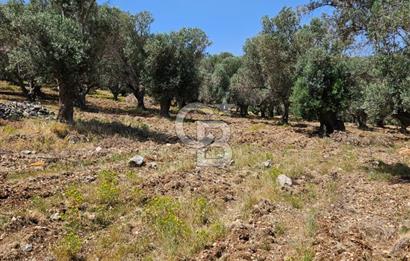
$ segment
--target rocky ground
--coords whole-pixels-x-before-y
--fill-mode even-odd
[[[25,117],[26,118],[34,117],[51,118],[55,115],[46,108],[38,104],[26,102],[10,102],[6,104],[0,103],[0,119],[9,120],[18,120]]]
[[[279,126],[277,121],[252,118],[244,119],[216,114],[211,118],[222,119],[229,125],[232,133],[230,142],[233,152],[233,162],[221,168],[197,168],[195,151],[181,143],[175,132],[174,120],[158,118],[155,105],[148,103],[149,111],[141,112],[125,101],[115,102],[103,91],[89,97],[89,111],[76,111],[77,125],[70,128],[46,118],[0,119],[0,260],[410,260],[410,136],[402,134],[394,127],[362,131],[351,125],[346,133],[338,133],[324,139],[314,134],[317,123],[293,123],[289,126]],[[12,92],[0,95],[0,102],[6,104],[23,99]],[[204,118],[204,114],[193,114],[186,127],[188,133],[193,133],[196,128],[195,120]],[[56,112],[56,101],[50,100],[41,102],[47,111]],[[129,159],[138,155],[144,159],[138,158],[130,166]]]

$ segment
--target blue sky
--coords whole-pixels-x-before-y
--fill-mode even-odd
[[[255,35],[261,30],[261,18],[265,15],[274,16],[285,6],[296,7],[307,3],[309,0],[201,0],[111,0],[107,1],[103,0],[99,0],[100,3],[107,3],[132,13],[135,13],[146,10],[152,13],[155,19],[152,29],[153,32],[165,32],[176,31],[183,27],[198,27],[205,31],[210,39],[213,43],[207,52],[214,53],[225,51],[231,52],[237,55],[242,54],[242,46],[246,39]],[[313,15],[320,15],[320,11],[303,18],[304,22],[309,21]]]

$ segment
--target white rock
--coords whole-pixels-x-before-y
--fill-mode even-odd
[[[27,244],[25,245],[20,249],[24,252],[31,252],[33,249],[33,245],[31,244]]]
[[[148,164],[148,167],[152,169],[158,169],[158,166],[156,162],[152,162]]]
[[[272,160],[269,160],[262,163],[262,165],[266,168],[271,168],[273,164]]]
[[[142,167],[145,163],[144,157],[138,155],[130,159],[128,165],[131,167]]]
[[[284,188],[291,187],[293,184],[293,182],[291,178],[290,178],[285,175],[280,175],[277,179],[277,183],[280,188]]]
[[[61,220],[61,217],[59,213],[56,213],[50,216],[50,220],[54,221],[58,221]]]
[[[94,150],[98,153],[102,151],[102,148],[100,147],[98,147]]]

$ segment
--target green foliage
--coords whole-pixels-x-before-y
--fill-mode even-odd
[[[65,195],[68,200],[71,207],[76,207],[78,208],[83,202],[84,204],[84,198],[83,196],[76,186],[71,186],[66,190]]]
[[[408,107],[408,100],[410,61],[409,57],[410,27],[410,20],[407,18],[410,11],[410,5],[406,4],[399,0],[379,1],[363,1],[355,0],[350,3],[356,7],[352,8],[341,1],[333,1],[332,4],[336,11],[333,16],[340,39],[349,44],[354,43],[359,39],[363,42],[363,40],[368,40],[367,44],[372,47],[373,51],[374,64],[376,68],[372,79],[368,79],[365,97],[366,101],[366,110],[372,120],[377,122],[378,125],[383,125],[383,121],[387,116],[391,115],[399,121],[403,130],[410,125],[410,107]],[[319,0],[312,1],[308,8],[313,9],[329,4],[329,1]],[[380,90],[382,94],[376,92]],[[381,97],[383,93],[386,97]]]
[[[103,204],[109,205],[111,206],[118,202],[120,194],[120,190],[118,186],[118,180],[117,175],[115,172],[109,171],[102,171],[99,175],[99,184],[97,190],[97,197],[99,202]]]
[[[350,97],[349,90],[350,84],[350,76],[343,60],[336,56],[328,53],[322,49],[313,49],[308,51],[305,57],[299,62],[298,67],[299,75],[296,81],[291,99],[294,113],[303,118],[309,120],[319,120],[322,125],[326,126],[328,133],[339,128],[336,126],[337,116],[347,108]]]
[[[181,211],[182,213],[181,205],[175,200],[169,197],[163,196],[159,197],[156,197],[150,201],[145,209],[144,216],[145,220],[154,228],[161,238],[168,246],[172,250],[176,249],[177,245],[185,241],[190,234],[190,229],[186,223],[181,217]]]
[[[392,110],[391,105],[391,98],[389,94],[388,85],[387,87],[386,83],[380,82],[382,83],[370,83],[365,90],[365,101],[364,105],[367,113],[371,121],[376,124],[383,121],[387,116],[389,116]]]
[[[82,248],[83,243],[81,239],[77,234],[73,233],[69,233],[59,242],[54,250],[54,254],[55,254],[57,259],[60,260],[71,260],[75,259],[80,252]]]
[[[161,111],[164,116],[168,115],[171,102],[175,98],[180,105],[196,100],[198,96],[199,88],[201,82],[200,77],[199,66],[205,49],[209,44],[208,38],[204,32],[198,29],[183,29],[178,32],[174,32],[169,34],[160,34],[149,40],[145,49],[148,54],[146,62],[146,77],[145,82],[149,92],[161,104]]]
[[[242,58],[236,57],[229,53],[222,53],[217,55],[213,55],[205,57],[201,63],[201,68],[200,68],[203,80],[200,89],[200,95],[199,99],[207,103],[220,103],[227,102],[231,90],[230,85],[231,79],[236,73],[242,65]]]

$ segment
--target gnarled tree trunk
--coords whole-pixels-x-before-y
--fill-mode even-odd
[[[60,106],[58,114],[58,120],[65,123],[72,124],[74,123],[74,104],[75,94],[74,87],[66,83],[61,83],[59,87],[59,106]]]
[[[145,110],[145,105],[144,101],[145,93],[145,88],[142,86],[140,86],[136,87],[130,84],[129,83],[128,87],[132,92],[137,100],[137,108],[144,110]]]
[[[366,112],[364,110],[360,110],[356,112],[355,119],[358,125],[359,129],[363,129],[364,130],[368,128],[367,123],[368,116]]]
[[[171,103],[171,99],[167,98],[162,98],[160,102],[160,115],[163,117],[170,117],[169,110],[170,112]]]
[[[145,110],[145,101],[144,103],[145,90],[143,89],[135,92],[133,92],[137,100],[137,108]]]
[[[282,124],[288,124],[289,122],[289,113],[290,103],[288,101],[284,101],[283,103],[284,109],[282,117]]]
[[[400,110],[392,116],[400,122],[401,131],[403,132],[407,132],[407,129],[410,125],[410,112],[402,111],[404,110]]]
[[[345,131],[346,129],[343,121],[341,120],[337,117],[337,113],[333,112],[322,112],[319,117],[320,123],[320,132],[325,135],[328,135],[333,133],[336,131]]]
[[[274,111],[274,107],[271,103],[271,105],[269,105],[268,110],[268,117],[270,118],[274,118],[274,114],[275,116]]]
[[[240,116],[242,117],[246,117],[248,114],[248,110],[249,106],[247,105],[239,105]]]

